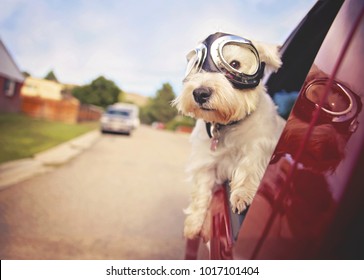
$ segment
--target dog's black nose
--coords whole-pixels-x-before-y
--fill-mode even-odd
[[[201,105],[207,102],[209,99],[212,93],[212,90],[209,88],[205,87],[201,87],[196,89],[193,91],[194,100]]]

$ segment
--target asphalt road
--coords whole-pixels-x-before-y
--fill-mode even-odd
[[[37,176],[0,191],[0,259],[183,259],[184,241],[182,236],[184,215],[182,209],[187,206],[190,187],[185,181],[184,171],[189,152],[188,135],[156,130],[142,126],[131,136],[107,134],[102,136],[93,146],[69,162],[48,173]]]

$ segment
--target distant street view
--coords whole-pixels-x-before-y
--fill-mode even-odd
[[[177,96],[170,82],[164,82],[154,94],[150,92],[148,96],[124,91],[112,80],[101,74],[87,84],[71,84],[60,81],[52,69],[42,79],[20,69],[4,43],[0,40],[0,97],[0,205],[0,259],[182,259],[184,254],[183,223],[183,209],[188,203],[189,187],[186,182],[184,172],[189,151],[188,134],[194,124],[194,120],[180,116],[170,102]],[[122,132],[125,134],[100,134],[97,130],[105,132]]]
[[[182,210],[187,205],[190,188],[185,181],[184,170],[189,152],[188,135],[152,129],[148,126],[141,126],[130,136],[115,134],[103,134],[93,146],[66,164],[57,167],[52,171],[13,185],[0,191],[0,259],[179,259],[183,258],[184,244],[182,233],[184,216]]]

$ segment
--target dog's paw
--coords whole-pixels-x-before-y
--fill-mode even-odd
[[[201,235],[200,234],[202,227],[204,219],[205,218],[198,216],[200,215],[196,215],[190,214],[192,215],[187,216],[185,220],[184,227],[184,234],[185,238],[192,239],[196,238]]]
[[[245,190],[238,189],[231,192],[230,199],[232,210],[235,213],[241,214],[251,203],[253,199],[253,196],[248,194]]]

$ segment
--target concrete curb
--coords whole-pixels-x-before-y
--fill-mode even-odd
[[[0,190],[25,180],[39,174],[47,172],[54,169],[56,167],[66,163],[90,147],[99,139],[101,134],[98,130],[94,130],[48,150],[37,154],[32,158],[13,161],[5,163],[0,165]]]

